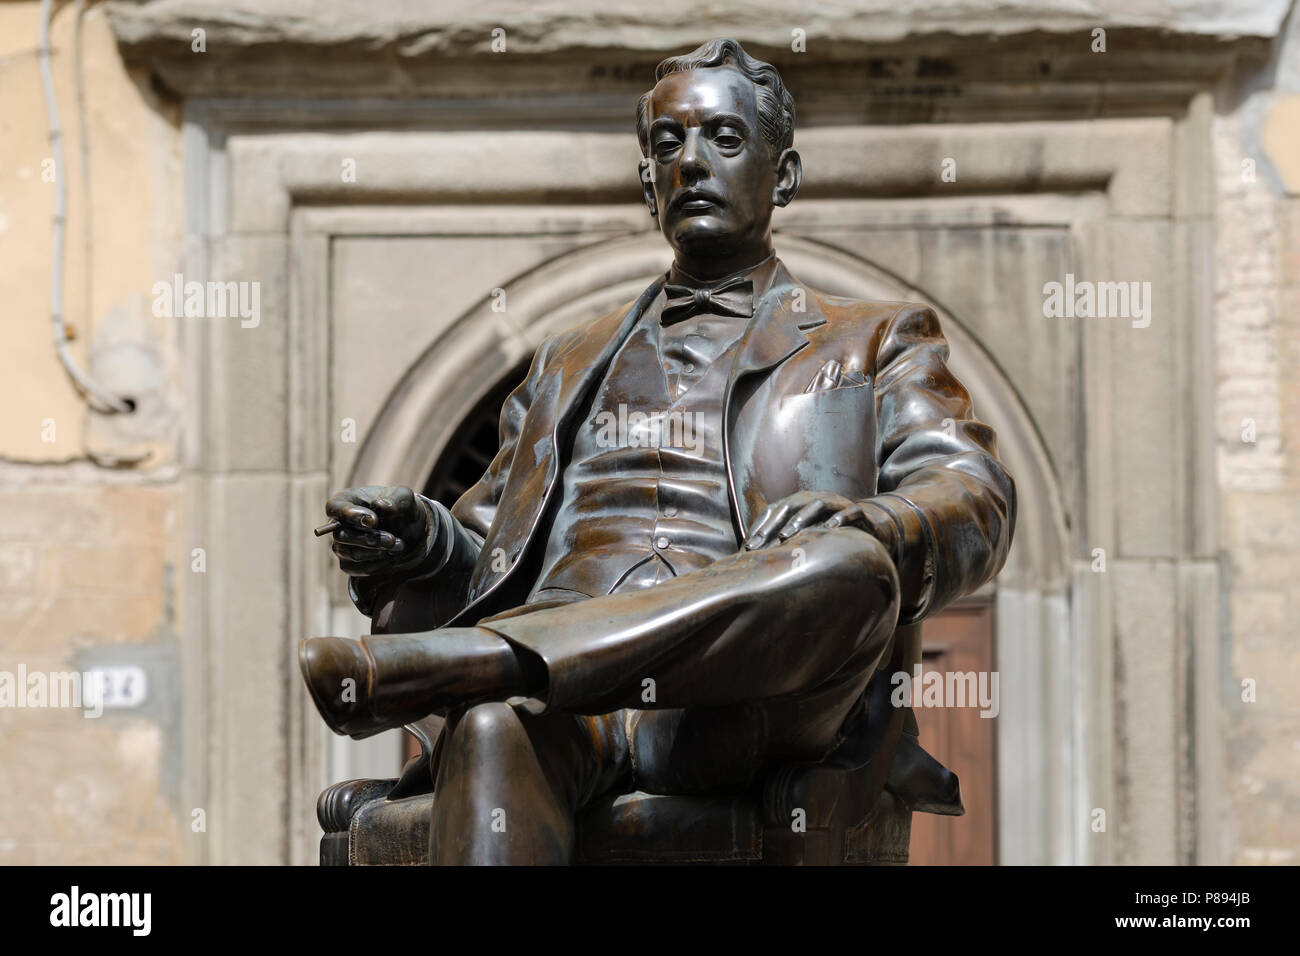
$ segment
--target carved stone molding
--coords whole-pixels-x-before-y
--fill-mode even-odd
[[[595,117],[566,115],[557,97],[578,92],[610,95],[608,120],[626,125],[628,102],[645,89],[656,61],[718,35],[736,35],[754,53],[776,64],[795,94],[803,122],[904,122],[1062,115],[1081,116],[1168,113],[1233,70],[1238,61],[1263,62],[1288,6],[1285,0],[1231,0],[1190,10],[1170,0],[1145,4],[1140,12],[1120,0],[983,3],[887,2],[824,3],[795,13],[779,0],[733,0],[701,7],[687,2],[544,2],[467,5],[454,1],[360,5],[342,0],[238,0],[115,0],[106,6],[126,62],[147,69],[178,96],[374,97],[377,111],[399,114],[384,98],[517,98],[538,122],[592,122]],[[1093,52],[1093,29],[1107,30],[1105,53]],[[195,31],[202,30],[204,52],[193,50]]]

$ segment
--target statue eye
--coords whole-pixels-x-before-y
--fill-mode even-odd
[[[654,148],[656,157],[662,159],[666,158],[681,147],[681,142],[676,137],[669,135],[665,135],[655,139]]]
[[[735,130],[729,127],[723,127],[717,131],[714,137],[715,142],[724,149],[736,149],[741,147],[744,141],[741,135]]]

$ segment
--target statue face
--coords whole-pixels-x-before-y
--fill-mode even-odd
[[[722,263],[764,258],[770,248],[770,225],[779,165],[760,132],[754,85],[741,73],[728,67],[698,69],[665,77],[654,88],[648,110],[649,147],[648,162],[653,175],[653,194],[661,229],[682,263]]]

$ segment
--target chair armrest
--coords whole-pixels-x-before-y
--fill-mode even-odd
[[[346,832],[354,815],[367,803],[386,797],[398,781],[394,779],[357,779],[336,783],[325,789],[318,798],[317,810],[318,820],[325,833]]]

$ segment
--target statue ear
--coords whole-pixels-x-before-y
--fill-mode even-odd
[[[654,190],[652,170],[650,159],[644,158],[639,162],[639,174],[644,198],[652,217],[657,217],[657,208]]]
[[[802,180],[802,163],[799,154],[793,149],[787,149],[782,152],[776,163],[777,179],[773,192],[773,205],[779,207],[783,207],[787,205],[794,199]]]

